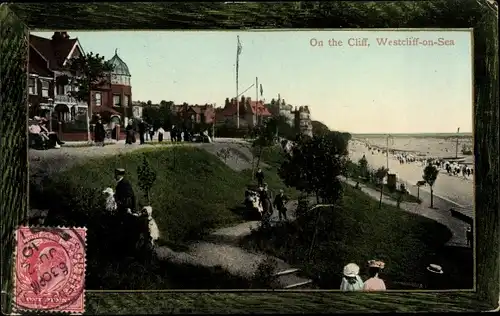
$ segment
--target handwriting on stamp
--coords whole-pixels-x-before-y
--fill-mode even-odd
[[[15,271],[16,275],[15,290],[15,308],[19,310],[29,310],[60,311],[74,313],[81,313],[84,309],[85,250],[86,229],[82,228],[71,229],[67,228],[38,228],[20,227],[17,231],[16,260]]]

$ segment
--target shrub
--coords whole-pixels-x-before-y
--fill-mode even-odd
[[[336,207],[323,209],[318,221],[316,212],[305,213],[294,222],[256,231],[242,241],[242,245],[268,253],[284,260],[288,263],[296,266],[308,273],[311,278],[321,277],[320,287],[333,289],[340,286],[342,268],[346,263],[355,262],[362,267],[369,259],[378,258],[387,263],[383,277],[388,280],[423,283],[425,266],[434,259],[435,254],[440,251],[440,247],[451,238],[451,233],[445,226],[426,218],[413,214],[404,212],[384,204],[380,210],[376,201],[358,190],[345,186],[344,198]],[[316,224],[318,229],[310,259],[309,253]]]
[[[252,279],[252,287],[260,289],[276,289],[281,287],[280,283],[277,276],[274,275],[277,271],[278,264],[276,259],[272,257],[268,256],[260,262]]]

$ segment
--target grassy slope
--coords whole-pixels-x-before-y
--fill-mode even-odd
[[[444,226],[434,221],[398,210],[394,207],[384,205],[382,209],[378,209],[378,203],[363,193],[346,186],[344,196],[340,206],[333,209],[329,208],[322,211],[322,219],[312,255],[312,260],[308,262],[308,254],[314,229],[315,215],[301,222],[300,226],[293,224],[282,226],[272,232],[256,232],[246,240],[245,244],[250,247],[264,250],[283,258],[290,263],[300,265],[313,276],[321,275],[322,280],[328,288],[339,288],[342,267],[349,262],[355,262],[361,265],[369,259],[379,258],[386,262],[386,268],[382,276],[390,283],[392,281],[418,283],[424,283],[424,272],[430,258],[434,258],[436,250],[451,237],[451,232]],[[390,289],[396,287],[387,285]]]

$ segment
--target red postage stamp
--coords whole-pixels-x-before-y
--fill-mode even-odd
[[[86,260],[86,228],[42,227],[19,227],[16,232],[16,248],[14,270],[14,284],[13,307],[16,311],[80,313],[84,313],[84,295]]]

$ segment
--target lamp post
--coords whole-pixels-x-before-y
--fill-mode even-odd
[[[308,256],[309,261],[311,258],[312,251],[317,233],[317,228],[319,221],[321,213],[321,209],[318,213],[315,225],[315,228],[309,251]],[[332,204],[318,204],[311,208],[309,211],[312,211],[318,208],[331,207],[335,206]]]
[[[51,98],[48,99],[49,106],[48,104],[49,110],[49,131],[52,132],[52,117],[54,105],[54,100]]]

